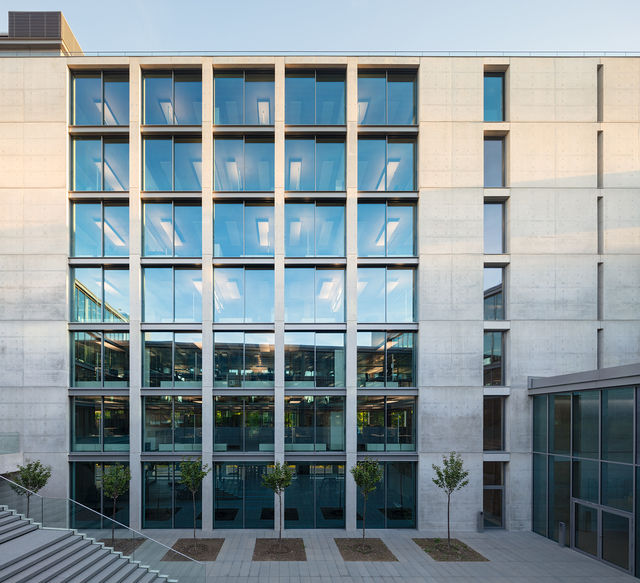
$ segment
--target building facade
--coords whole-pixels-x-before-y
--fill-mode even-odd
[[[1,355],[4,371],[0,401],[3,430],[21,433],[24,457],[42,459],[54,467],[48,492],[103,509],[100,473],[112,463],[128,463],[133,477],[128,498],[121,501],[118,518],[136,528],[191,527],[191,502],[179,482],[179,461],[199,455],[214,469],[204,481],[197,514],[201,528],[277,528],[273,497],[260,486],[260,477],[275,460],[288,463],[296,475],[285,500],[285,528],[357,528],[360,500],[348,468],[367,455],[383,462],[385,475],[368,516],[368,527],[440,529],[446,520],[445,497],[432,483],[432,466],[451,450],[462,454],[471,484],[454,497],[452,529],[475,530],[481,510],[487,527],[531,529],[531,405],[526,378],[635,363],[640,346],[640,58],[587,57],[339,56],[333,55],[89,56],[66,51],[25,53],[14,38],[0,57]]]

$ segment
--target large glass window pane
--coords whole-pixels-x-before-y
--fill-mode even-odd
[[[415,141],[389,140],[387,148],[386,179],[387,183],[386,188],[387,191],[415,191]]]
[[[414,237],[414,205],[388,205],[387,209],[386,226],[386,242],[387,240],[386,252],[388,256],[412,256],[415,254]],[[379,246],[376,239],[376,246]]]
[[[294,473],[291,485],[287,488],[287,492],[285,498],[285,509],[284,513],[285,523],[285,529],[310,528],[314,528],[315,524],[314,484],[311,469],[311,464],[307,463],[297,463],[289,465]]]
[[[258,256],[272,256],[274,253],[274,210],[273,206],[259,205],[246,205],[244,211],[244,241],[245,247],[244,254]]]
[[[143,208],[143,251],[145,256],[173,256],[173,240],[174,232],[172,212],[172,203],[144,203]]]
[[[101,502],[101,486],[102,464],[90,462],[71,462],[71,494],[74,500],[79,502],[84,506],[99,513],[102,509]],[[71,513],[71,525],[75,528],[101,528],[100,521],[95,513],[84,509],[80,506],[76,506]]]
[[[243,246],[244,238],[243,234],[244,216],[244,205],[241,203],[214,203],[214,257],[239,257],[243,255],[244,250]]]
[[[573,394],[573,455],[581,457],[598,458],[599,454],[599,407],[600,391],[584,391]]]
[[[315,451],[344,451],[345,447],[345,418],[344,414],[345,400],[344,396],[323,396],[315,398],[316,410],[316,414],[315,419],[316,423],[315,446]]]
[[[357,426],[357,444],[358,451],[384,451],[386,442],[386,426],[385,403],[385,397],[381,396],[366,396],[364,397],[358,397]]]
[[[176,396],[174,399],[174,451],[200,451],[202,448],[202,397],[194,397]]]
[[[129,253],[129,207],[126,205],[108,205],[104,207],[104,254],[106,257],[127,256]]]
[[[485,137],[484,142],[484,188],[497,187],[504,187],[504,138],[489,138]]]
[[[202,383],[202,335],[199,333],[175,333],[174,366],[174,384],[183,387],[200,387]]]
[[[232,462],[220,462],[214,464],[214,477],[215,481],[214,494],[214,528],[244,528],[244,495],[243,464]]]
[[[386,462],[386,477],[385,481],[386,495],[386,528],[415,528],[416,504],[416,497],[415,462],[397,462]]]
[[[385,226],[386,205],[383,203],[360,203],[358,206],[357,216],[358,226],[357,230],[358,240],[358,255],[361,257],[378,256],[385,256],[386,229]]]
[[[533,451],[547,453],[547,395],[538,395],[533,397]]]
[[[74,138],[73,143],[73,191],[102,191],[102,142],[100,138]]]
[[[75,257],[98,257],[102,256],[102,205],[98,203],[73,203],[72,227],[73,231],[71,255]]]
[[[73,82],[74,103],[73,112],[73,125],[102,125],[102,84],[100,72],[97,73],[78,73],[74,75]]]
[[[273,191],[274,187],[274,139],[246,138],[244,148],[244,190],[249,191]]]
[[[274,406],[272,397],[247,397],[245,400],[245,408],[244,447],[245,451],[274,451]]]
[[[505,252],[504,235],[504,203],[484,203],[484,254],[501,254]]]
[[[200,125],[202,120],[202,92],[201,71],[176,71],[174,73],[175,119],[174,123],[182,125]]]
[[[602,511],[602,559],[627,570],[629,569],[629,548],[630,544],[629,537],[629,519],[619,515]]]
[[[602,472],[602,487],[601,496],[603,505],[610,506],[624,511],[631,512],[633,504],[633,466],[615,463],[603,463],[601,464]]]
[[[102,397],[74,397],[72,400],[72,409],[73,419],[72,423],[71,450],[76,452],[101,451],[100,431],[102,411]]]
[[[300,72],[287,72],[285,82],[285,119],[287,124],[300,125],[313,125],[315,122],[315,96],[316,90],[315,71],[302,71]]]
[[[219,322],[244,322],[244,272],[243,268],[214,268],[214,321]]]
[[[315,287],[316,291],[315,302],[315,322],[321,323],[334,322],[345,322],[344,307],[344,270],[317,269],[315,272]]]
[[[110,73],[104,72],[104,125],[129,125],[129,78],[127,73],[112,72]]]
[[[358,190],[363,191],[386,191],[386,141],[383,139],[358,139]]]
[[[504,121],[504,73],[500,72],[485,72],[484,77],[484,121],[489,122]]]
[[[285,335],[285,386],[298,387],[311,387],[315,386],[315,334],[312,332],[287,332]]]
[[[484,267],[484,320],[505,320],[503,292],[503,278],[504,268]]]
[[[173,144],[171,139],[143,138],[144,158],[144,181],[143,189],[146,191],[171,191],[173,188],[173,161],[172,152]]]
[[[387,386],[398,387],[411,387],[416,386],[414,375],[415,373],[414,350],[414,333],[398,333],[388,332],[386,345],[387,349],[386,364],[386,382]]]
[[[144,123],[148,125],[167,125],[174,124],[173,97],[172,76],[170,72],[160,72],[156,73],[146,72],[143,78],[144,104]]]
[[[192,139],[186,140],[175,140],[174,147],[174,157],[175,161],[174,176],[174,190],[179,191],[197,191],[201,190],[201,175],[202,165],[201,142]]]
[[[503,528],[503,505],[504,483],[504,464],[501,462],[483,462],[483,500],[484,522],[485,527],[494,528]]]
[[[314,307],[313,302],[309,302],[309,298],[315,297],[314,290],[314,270],[309,268],[285,268],[285,322],[304,322],[306,323],[314,321]]]
[[[104,269],[104,321],[115,322],[129,322],[129,269]]]
[[[202,254],[202,219],[201,206],[197,205],[176,205],[174,209],[175,220],[174,225],[175,230],[174,237],[174,252],[176,257],[200,257]]]
[[[302,257],[313,256],[315,253],[315,205],[312,203],[285,203],[285,252],[288,257]]]
[[[385,284],[386,270],[383,268],[361,268],[358,268],[358,289],[357,310],[358,322],[382,322],[386,321],[385,304]]]
[[[387,451],[415,451],[415,426],[414,421],[415,397],[400,397],[388,396],[386,399],[386,447]]]
[[[413,72],[390,72],[388,74],[387,101],[388,99],[387,125],[412,125],[416,123],[415,89],[416,74]]]
[[[148,463],[143,463],[144,485],[143,514],[143,528],[173,528],[173,486],[174,481],[173,468],[173,463]]]
[[[214,188],[217,191],[240,191],[244,189],[244,141],[241,139],[217,138],[214,141],[214,177],[215,181]]]
[[[345,357],[344,334],[340,333],[316,333],[316,386],[321,387],[341,387],[345,386]]]
[[[102,269],[99,267],[95,268],[76,268],[72,269],[73,277],[72,321],[81,322],[99,322],[103,320],[103,292]]]
[[[243,379],[244,355],[244,334],[241,332],[214,332],[214,386],[228,388],[241,386]]]
[[[103,436],[103,447],[105,451],[129,451],[129,401],[128,397],[104,397]]]
[[[343,140],[324,140],[317,140],[316,147],[316,177],[314,189],[320,191],[345,191],[345,144]]]
[[[104,332],[104,386],[113,388],[129,386],[129,332]]]
[[[173,369],[172,348],[173,334],[168,332],[144,332],[144,351],[143,374],[143,386],[148,387],[173,387]]]
[[[168,396],[148,396],[143,397],[144,405],[144,433],[143,437],[144,451],[173,451],[172,423],[173,419],[172,397]]]
[[[380,462],[383,468],[383,479],[378,484],[375,490],[368,495],[367,500],[366,523],[367,528],[385,528],[386,524],[386,495],[387,491],[386,482],[386,477],[387,471],[385,462]],[[357,492],[357,503],[356,524],[358,528],[362,528],[364,509],[364,505],[363,496],[361,491],[358,487]]]
[[[483,420],[483,451],[504,451],[503,430],[504,398],[500,397],[484,397]]]
[[[125,140],[104,140],[104,181],[103,190],[108,191],[127,191],[129,187],[129,143]]]
[[[414,270],[392,269],[386,270],[386,322],[414,322],[413,298],[414,282]]]
[[[245,362],[244,369],[245,375],[244,386],[249,387],[273,387],[274,381],[274,334],[252,333],[245,333]]]
[[[632,463],[633,459],[633,443],[634,429],[633,425],[634,407],[634,391],[632,387],[602,390],[602,459],[621,462]]]
[[[243,72],[216,72],[214,86],[214,124],[241,125],[243,121],[243,99],[244,77]]]
[[[173,270],[170,268],[145,268],[143,271],[144,280],[143,291],[143,321],[148,322],[173,322],[174,318],[173,305]]]
[[[557,394],[555,395],[549,395],[549,450],[551,453],[564,454],[570,454],[571,420],[571,396],[568,394]]]
[[[570,459],[556,456],[548,456],[549,464],[548,475],[549,475],[548,498],[548,506],[549,516],[548,521],[550,538],[557,541],[559,532],[559,523],[563,522],[568,525],[570,516]],[[570,543],[567,539],[566,544]]]
[[[315,123],[319,125],[341,125],[345,123],[345,73],[341,71],[316,71],[316,119]]]
[[[309,139],[291,138],[285,140],[285,190],[290,191],[315,191],[315,139]]]
[[[358,75],[358,123],[362,125],[384,125],[386,122],[386,72],[373,71],[369,72],[360,71]]]
[[[343,464],[329,463],[331,464],[321,464],[312,466],[312,474],[314,482],[316,517],[315,528],[345,528],[344,507],[344,480],[345,468]]]
[[[274,78],[274,71],[247,71],[245,74],[245,116],[244,123],[247,125],[273,125]]]
[[[533,508],[532,527],[533,531],[543,536],[547,536],[547,455],[533,454]]]
[[[345,237],[344,216],[345,210],[344,205],[317,205],[315,208],[315,256],[345,256]]]
[[[495,331],[484,331],[484,345],[483,368],[484,386],[504,385],[503,339],[503,332]]]
[[[214,451],[243,451],[243,428],[244,406],[243,404],[244,398],[232,396],[215,396],[214,431]]]
[[[258,323],[274,321],[274,271],[271,269],[247,269],[245,272],[245,283],[246,287],[251,293],[246,295],[245,300],[245,322],[254,322]]]
[[[174,274],[175,288],[175,316],[174,318],[176,322],[202,322],[202,273],[200,269],[195,270],[187,269],[176,269]]]
[[[314,451],[314,396],[285,396],[285,451]]]
[[[385,385],[385,356],[386,332],[357,332],[357,364],[358,386],[367,387],[380,387]]]
[[[573,460],[572,493],[573,497],[577,498],[598,504],[599,502],[599,479],[598,475],[599,471],[599,463],[596,461],[582,460]]]

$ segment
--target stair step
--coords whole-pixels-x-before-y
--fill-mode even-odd
[[[2,547],[2,562],[0,566],[0,576],[7,569],[14,564],[23,561],[29,556],[45,550],[49,547],[63,541],[73,541],[73,533],[70,531],[58,531],[42,529],[38,529],[33,532],[25,539],[19,538],[4,543]]]
[[[110,551],[107,555],[76,577],[72,579],[72,583],[105,583],[113,575],[123,567],[128,561],[117,554]]]
[[[9,510],[1,509],[1,508],[5,508],[4,507],[0,507],[0,513],[0,517],[2,517],[13,514],[13,512]]]
[[[49,558],[45,569],[40,571],[37,576],[23,577],[22,573],[18,576],[8,581],[8,583],[49,583],[58,577],[62,577],[72,571],[76,574],[76,570],[81,564],[80,570],[90,565],[97,560],[98,552],[102,549],[98,546],[90,543],[77,552],[61,561],[56,561]]]
[[[158,577],[157,573],[153,573],[149,572],[141,579],[139,583],[147,583],[158,582],[163,581],[161,582],[166,582],[166,579],[160,578]]]
[[[0,527],[0,534],[7,532],[24,524],[31,524],[26,521],[21,520],[19,517],[15,517],[3,523]]]
[[[17,516],[12,514],[8,514],[10,515],[0,517],[0,526],[5,526],[3,525],[22,520]]]
[[[118,572],[116,577],[109,581],[109,583],[135,583],[146,573],[146,569],[139,568],[139,565],[126,560],[125,566]]]
[[[46,583],[66,583],[72,581],[76,581],[76,578],[86,573],[88,569],[92,569],[97,563],[102,562],[105,557],[111,553],[95,543],[89,546],[95,551],[92,554],[62,571],[61,573],[59,570],[57,576],[46,579]],[[41,581],[40,583],[45,583],[45,581]]]
[[[38,525],[27,523],[21,523],[18,528],[9,531],[4,533],[0,534],[0,544],[6,543],[11,540],[38,529]]]

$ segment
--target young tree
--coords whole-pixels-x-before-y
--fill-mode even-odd
[[[112,513],[112,533],[111,542],[113,547],[115,543],[115,527],[116,505],[117,499],[128,491],[131,478],[130,468],[121,464],[116,464],[107,467],[103,473],[102,482],[104,496],[113,500]]]
[[[278,494],[280,511],[279,532],[279,541],[282,542],[282,533],[284,517],[284,510],[282,500],[282,495],[286,488],[291,485],[293,474],[292,470],[287,465],[276,462],[272,470],[262,475],[262,485],[270,489],[276,494]]]
[[[366,506],[368,495],[376,489],[378,484],[383,479],[383,467],[375,460],[368,458],[357,462],[350,470],[356,484],[363,494],[363,532],[362,543],[364,546],[365,536]]]
[[[459,490],[468,485],[469,481],[467,477],[470,473],[463,468],[463,461],[459,454],[455,452],[450,452],[449,456],[443,456],[443,468],[432,463],[432,467],[436,474],[436,477],[432,479],[434,484],[445,492],[447,496],[447,535],[449,548],[451,547],[450,528],[450,502],[452,493]]]
[[[52,470],[51,466],[45,466],[38,460],[30,461],[28,459],[26,465],[18,465],[18,471],[13,480],[21,487],[11,485],[13,490],[19,495],[26,496],[27,501],[26,510],[26,516],[29,517],[30,503],[30,497],[44,487],[51,476]]]
[[[193,509],[193,527],[194,549],[196,545],[196,495],[200,489],[204,478],[210,473],[211,469],[208,465],[202,465],[201,460],[197,459],[185,458],[180,464],[180,470],[181,474],[180,483],[184,485],[191,492]]]

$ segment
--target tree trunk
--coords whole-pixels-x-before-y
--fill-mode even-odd
[[[193,536],[195,542],[196,536],[196,507],[195,496],[195,492],[192,492],[193,513]]]
[[[279,500],[280,511],[279,532],[279,540],[281,543],[282,539],[282,532],[284,516],[284,509],[282,503],[282,497],[281,493],[278,494]]]
[[[115,526],[116,506],[116,497],[114,497],[113,500],[112,521],[112,547],[114,547],[115,535]]]
[[[451,546],[450,531],[450,494],[448,495],[447,504],[447,526],[448,540],[448,544],[449,550]]]
[[[365,534],[366,522],[365,524],[366,516],[366,507],[367,497],[365,494],[364,498],[363,511],[363,543],[364,545],[365,538]]]

